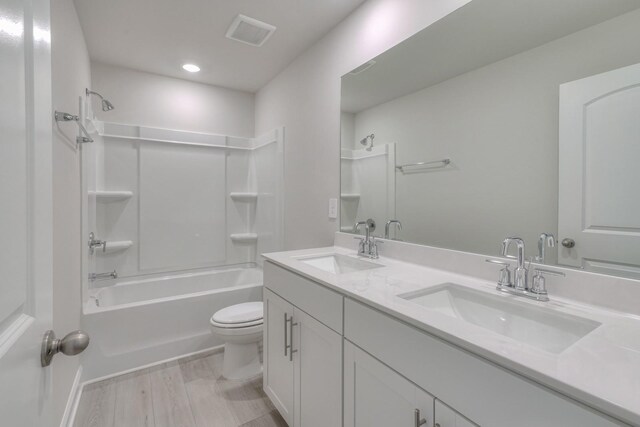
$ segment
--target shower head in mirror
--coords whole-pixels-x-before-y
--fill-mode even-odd
[[[375,137],[375,134],[371,134],[369,135],[368,135],[360,141],[361,144],[365,146],[367,146],[366,149],[367,151],[371,151],[373,147],[373,141]]]
[[[100,94],[96,92],[86,89],[86,94],[87,96],[94,95],[98,96],[101,100],[102,110],[106,112],[106,111],[110,111],[114,109],[115,108],[113,104],[108,100],[106,99]]]

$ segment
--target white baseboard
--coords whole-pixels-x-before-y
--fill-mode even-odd
[[[77,370],[69,395],[65,409],[61,420],[60,427],[72,427],[74,422],[77,409],[84,384],[81,382],[83,369],[82,365],[80,365]]]

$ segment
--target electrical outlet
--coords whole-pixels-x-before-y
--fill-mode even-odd
[[[337,219],[338,211],[338,203],[337,198],[330,198],[329,201],[329,215],[328,215],[330,219]]]

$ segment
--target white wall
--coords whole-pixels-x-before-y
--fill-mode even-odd
[[[256,132],[260,133],[279,126],[285,126],[285,248],[300,248],[333,244],[333,235],[339,224],[328,219],[328,199],[339,195],[340,174],[340,79],[342,75],[441,18],[470,0],[368,0],[315,45],[295,60],[256,95]]]
[[[75,139],[77,128],[74,123],[60,123],[58,127],[54,124],[53,155],[53,324],[54,329],[60,337],[73,330],[79,328],[81,315],[81,246],[80,225],[80,187],[79,152],[76,146]],[[57,0],[51,3],[52,53],[52,94],[53,109],[78,114],[78,101],[86,87],[90,87],[90,63],[87,48],[72,0]],[[56,421],[61,419],[71,387],[82,357],[57,357],[53,364],[53,392]]]
[[[93,101],[94,110],[98,119],[110,122],[189,131],[246,137],[254,137],[254,95],[250,93],[132,70],[100,63],[91,62],[91,73],[93,88],[114,104],[115,110],[102,113],[98,99]]]
[[[640,10],[630,13],[417,92],[358,113],[355,119],[355,135],[362,135],[374,132],[379,143],[396,142],[398,164],[434,160],[450,157],[453,164],[448,168],[417,174],[397,174],[397,216],[405,225],[401,235],[413,242],[485,254],[497,254],[501,240],[508,235],[517,235],[534,243],[541,232],[558,233],[558,126],[559,84],[640,62],[640,44],[619,41],[640,39]]]

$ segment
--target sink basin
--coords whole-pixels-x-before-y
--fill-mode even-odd
[[[399,297],[450,317],[456,318],[551,353],[559,354],[598,327],[601,323],[579,317],[558,312],[548,308],[535,306],[451,283],[446,283],[435,287],[400,295]]]
[[[298,258],[299,261],[325,271],[335,274],[341,274],[377,268],[384,267],[382,265],[366,261],[339,254],[325,254],[323,255],[313,256],[302,258]]]

